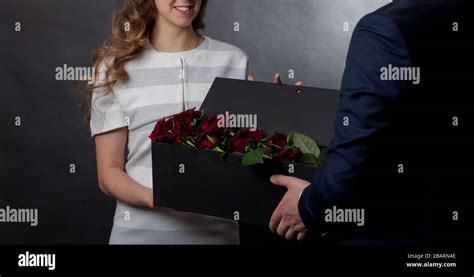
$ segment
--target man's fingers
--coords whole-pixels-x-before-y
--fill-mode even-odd
[[[273,184],[286,187],[298,184],[303,183],[307,184],[308,182],[304,180],[289,176],[281,175],[275,175],[271,176],[270,180]]]
[[[299,224],[295,225],[293,229],[297,232],[302,232],[307,230],[305,226],[302,224]]]
[[[292,240],[296,238],[298,237],[296,236],[300,234],[299,233],[293,229],[290,228],[287,232],[286,231],[285,238],[288,240]]]
[[[302,81],[298,81],[293,85],[296,86],[303,86],[303,82]]]
[[[277,228],[279,225],[281,221],[282,217],[282,215],[280,211],[279,206],[278,206],[273,213],[270,220],[269,227],[272,232],[276,232]]]
[[[307,231],[301,231],[303,232],[299,232],[297,236],[297,240],[299,241],[303,241],[306,237],[307,235]]]
[[[285,235],[289,229],[289,225],[283,222],[283,219],[279,224],[277,228],[277,233],[281,236],[285,236]]]
[[[274,185],[285,186],[285,188],[288,184],[288,180],[284,177],[288,177],[287,176],[281,175],[272,175],[270,179],[271,183],[276,184]]]
[[[248,81],[256,81],[255,77],[252,75],[248,75],[247,78]]]

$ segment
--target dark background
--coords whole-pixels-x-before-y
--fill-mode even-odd
[[[89,66],[92,49],[102,43],[110,34],[111,15],[117,1],[113,0],[0,0],[0,66],[1,70],[0,113],[0,208],[39,208],[39,224],[36,228],[24,223],[0,223],[0,244],[107,244],[114,213],[115,202],[101,193],[98,187],[94,147],[88,126],[83,120],[80,107],[81,97],[73,81],[55,81],[55,68],[64,66]],[[257,79],[263,81],[271,81],[274,72],[282,72],[284,82],[289,82],[287,74],[290,69],[294,70],[296,79],[303,80],[305,85],[333,89],[339,88],[350,38],[355,25],[362,16],[386,4],[389,0],[211,0],[207,17],[207,35],[240,47],[250,56]],[[21,32],[15,32],[15,22],[21,22]],[[234,32],[234,22],[240,22],[240,32]],[[15,126],[15,117],[21,117],[21,126]],[[348,22],[349,30],[344,30],[344,23]],[[69,172],[72,164],[75,168],[75,173]]]

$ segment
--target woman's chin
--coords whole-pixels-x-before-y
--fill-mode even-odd
[[[174,22],[174,25],[177,27],[184,28],[188,28],[192,27],[192,21],[188,21],[184,22]]]

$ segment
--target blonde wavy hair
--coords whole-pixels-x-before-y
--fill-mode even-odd
[[[112,37],[101,46],[95,49],[92,59],[92,64],[97,76],[99,76],[100,67],[104,66],[106,71],[104,80],[86,85],[84,92],[84,100],[82,105],[85,112],[85,119],[89,123],[91,112],[91,101],[93,92],[99,88],[106,88],[110,91],[117,82],[123,82],[127,81],[129,76],[125,69],[125,64],[129,61],[141,55],[149,41],[154,28],[157,12],[157,8],[154,0],[127,0],[121,1],[114,12],[112,23]],[[208,0],[202,0],[200,11],[192,23],[193,29],[197,32],[205,27],[203,20],[207,5]],[[125,30],[124,26],[130,26],[129,30]]]

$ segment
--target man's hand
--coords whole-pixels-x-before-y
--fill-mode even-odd
[[[304,180],[292,177],[281,175],[273,175],[270,180],[273,184],[286,187],[288,190],[275,210],[271,218],[269,227],[271,231],[275,232],[276,231],[279,235],[284,236],[289,240],[296,238],[301,241],[305,238],[308,232],[300,216],[298,208],[299,197],[301,193],[310,183]]]

